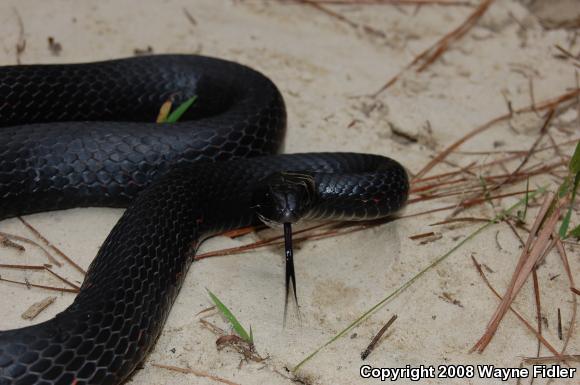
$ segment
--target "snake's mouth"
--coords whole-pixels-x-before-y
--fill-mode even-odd
[[[258,219],[267,226],[273,229],[277,229],[279,230],[283,229],[284,225],[288,223],[291,224],[300,224],[303,218],[293,214],[283,215],[280,220],[275,220],[268,218],[264,216],[257,212]]]
[[[309,173],[295,172],[277,172],[265,178],[255,190],[253,194],[253,207],[259,219],[269,227],[280,228],[282,224],[296,224],[303,218],[307,216],[312,207],[316,193],[315,179],[313,174]]]
[[[257,215],[260,221],[264,223],[267,226],[274,229],[280,229],[283,227],[283,223],[278,222],[270,219],[259,213]]]

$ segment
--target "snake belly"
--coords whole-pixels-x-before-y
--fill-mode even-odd
[[[0,332],[0,385],[17,384],[120,384],[139,366],[157,339],[198,246],[205,238],[223,231],[256,223],[257,219],[250,206],[253,187],[272,173],[290,170],[314,173],[318,195],[308,218],[357,220],[384,217],[405,204],[409,188],[406,171],[396,161],[382,156],[351,153],[319,153],[275,155],[282,143],[286,124],[284,101],[274,84],[263,75],[243,65],[214,58],[186,55],[160,55],[82,64],[9,66],[0,68],[0,219],[43,211],[85,206],[128,207],[100,248],[72,305],[49,321],[23,328]],[[176,104],[196,94],[199,98],[180,123],[160,125],[153,122],[162,103],[170,99]]]

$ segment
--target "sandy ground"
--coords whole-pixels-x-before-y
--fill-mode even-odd
[[[350,19],[381,31],[385,36],[362,31],[312,8],[290,2],[203,0],[129,1],[3,0],[0,5],[0,64],[15,64],[18,38],[27,41],[21,63],[79,62],[129,56],[150,46],[157,53],[200,53],[238,61],[263,71],[280,87],[288,106],[289,126],[285,152],[348,150],[384,154],[397,158],[414,174],[434,155],[471,129],[507,111],[506,100],[516,108],[530,104],[530,82],[536,101],[559,95],[574,86],[574,66],[557,56],[556,43],[575,53],[580,49],[573,30],[545,29],[525,5],[516,1],[496,1],[473,29],[423,73],[410,72],[376,99],[367,97],[437,39],[462,22],[475,8],[464,6],[354,6],[330,8]],[[156,368],[153,362],[204,371],[242,384],[290,384],[292,376],[285,368],[291,367],[474,230],[474,225],[438,229],[443,238],[424,245],[408,237],[434,229],[427,225],[445,218],[445,212],[396,222],[351,235],[304,243],[297,249],[296,264],[302,315],[301,324],[294,315],[283,328],[283,263],[280,249],[271,248],[247,254],[203,260],[193,266],[154,351],[128,383],[137,384],[215,384],[213,380]],[[359,377],[360,353],[393,313],[399,317],[384,340],[366,361],[377,368],[448,364],[492,364],[504,367],[519,367],[522,357],[536,355],[537,341],[511,313],[506,316],[489,348],[482,354],[467,353],[483,332],[498,302],[481,281],[471,261],[472,254],[490,268],[489,278],[501,292],[506,287],[519,255],[518,242],[505,226],[495,225],[470,242],[305,365],[298,375],[303,384],[365,384],[379,381]],[[114,209],[78,209],[26,217],[43,235],[86,268],[122,211]],[[205,287],[217,294],[246,326],[251,324],[259,354],[270,358],[262,363],[241,363],[237,352],[216,350],[215,335],[200,325],[197,313],[211,305]],[[572,308],[567,281],[557,254],[550,254],[538,272],[541,287],[545,336],[558,350],[563,345],[557,334],[557,308],[561,310],[564,333],[568,331]],[[19,317],[30,305],[51,293],[0,282],[0,329],[14,328],[47,319],[71,304],[74,294],[58,293],[55,303],[32,322]],[[542,120],[533,113],[518,116],[465,144],[464,150],[527,150],[537,137]],[[0,263],[40,264],[48,261],[30,246],[24,254],[5,248],[0,251]],[[55,286],[59,282],[44,273],[1,270],[1,277]],[[532,286],[526,283],[514,306],[536,324]],[[206,242],[202,251],[240,245],[260,237],[251,235],[236,239],[220,238]],[[34,238],[17,219],[0,222],[0,230]],[[406,209],[406,213],[456,203],[456,197]],[[573,273],[580,272],[579,248],[568,249]],[[457,164],[489,161],[488,157],[453,156]],[[55,270],[79,283],[83,277],[68,266]],[[572,110],[557,118],[557,124],[570,126],[577,114]],[[580,338],[576,332],[566,351],[579,354]],[[483,205],[472,216],[492,216],[494,209]],[[419,139],[413,144],[392,133],[395,129]],[[51,36],[62,48],[58,54],[50,51],[47,41]],[[206,319],[226,329],[228,325],[216,314]],[[501,383],[474,378],[455,383]],[[418,383],[454,383],[444,379],[429,379]],[[455,170],[450,165],[437,171]],[[556,379],[555,384],[574,383]],[[502,201],[504,208],[514,200]],[[551,355],[545,348],[540,355]]]

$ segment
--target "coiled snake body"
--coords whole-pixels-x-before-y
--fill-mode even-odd
[[[205,238],[219,232],[256,223],[255,188],[276,173],[305,172],[312,178],[315,194],[301,215],[308,218],[335,219],[367,219],[385,216],[403,206],[409,189],[406,173],[398,163],[382,156],[347,153],[275,155],[282,142],[286,121],[283,99],[271,81],[256,71],[235,63],[201,56],[161,55],[84,64],[0,67],[0,219],[42,211],[84,206],[128,207],[99,250],[72,305],[51,320],[24,328],[0,332],[0,384],[117,384],[126,379],[152,348],[182,283],[198,244]],[[199,98],[180,123],[161,125],[153,123],[161,104],[170,98],[176,104],[196,94]]]

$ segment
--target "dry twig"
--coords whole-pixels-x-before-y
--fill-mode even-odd
[[[365,360],[375,348],[378,343],[383,335],[387,330],[394,322],[397,318],[397,315],[393,315],[389,320],[380,330],[374,337],[371,342],[361,355],[361,360]]]
[[[417,56],[398,73],[388,81],[379,89],[371,95],[374,99],[391,86],[396,83],[403,73],[413,67],[418,66],[416,72],[423,72],[427,67],[433,63],[448,49],[450,45],[457,41],[467,33],[472,28],[488,9],[494,0],[482,0],[480,4],[474,12],[459,26],[442,37],[434,44],[422,52]]]
[[[532,325],[518,312],[513,308],[510,303],[509,308],[516,317],[527,327],[548,350],[558,357],[560,357],[560,355],[556,349],[540,334],[536,331]],[[489,281],[482,270],[481,266],[473,256],[471,256],[473,262],[479,274],[482,278],[487,286],[500,301],[505,300],[501,296],[491,285]]]
[[[17,241],[24,243],[29,244],[40,249],[45,256],[46,256],[50,263],[60,267],[63,265],[58,261],[44,248],[36,242],[27,238],[12,234],[0,232],[0,237],[6,238],[10,240]]]
[[[490,321],[484,334],[473,347],[470,351],[475,351],[482,352],[492,339],[503,317],[509,308],[527,278],[542,256],[549,251],[551,243],[549,241],[556,224],[559,217],[563,202],[555,199],[554,193],[549,193],[546,197],[523,250],[507,290],[499,306]],[[552,209],[551,213],[547,212]],[[554,206],[551,205],[556,202]]]
[[[40,301],[35,303],[28,308],[21,316],[24,319],[28,320],[32,320],[55,301],[57,297],[51,296],[47,297]]]
[[[192,369],[173,366],[153,363],[152,366],[164,369],[178,372],[186,374],[194,374],[195,376],[207,378],[222,383],[230,385],[239,385],[239,384],[223,378],[209,374],[209,373]]]
[[[75,262],[57,247],[49,241],[35,228],[29,223],[21,217],[18,217],[21,223],[22,223],[49,248],[59,255],[68,263],[84,275],[86,274],[86,271],[82,268]]]
[[[346,24],[356,30],[361,30],[372,35],[384,38],[386,37],[385,33],[370,26],[362,24],[357,23],[338,13],[324,6],[319,2],[311,0],[295,0],[296,2],[304,4],[312,7],[345,24]]]
[[[453,143],[435,157],[415,175],[414,180],[422,177],[436,165],[445,159],[450,153],[454,151],[467,141],[487,130],[494,126],[496,124],[511,118],[512,114],[508,113],[492,119],[480,126],[474,129]],[[558,108],[562,104],[574,100],[580,93],[580,89],[575,89],[551,99],[548,99],[535,105],[524,107],[513,112],[518,113],[522,113],[545,110],[554,109]]]

